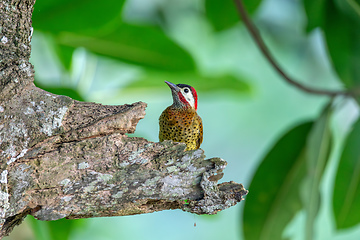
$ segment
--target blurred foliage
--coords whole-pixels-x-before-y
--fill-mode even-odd
[[[300,126],[292,130],[277,142],[274,147],[264,159],[255,174],[249,189],[250,193],[247,199],[243,216],[245,239],[282,239],[283,230],[298,210],[302,209],[306,211],[305,230],[305,239],[313,239],[315,220],[323,202],[320,192],[320,184],[322,180],[324,171],[328,165],[329,157],[333,149],[329,122],[333,114],[331,107],[327,106],[310,131],[306,129],[300,130]],[[347,90],[357,89],[360,85],[360,1],[356,0],[352,1],[323,0],[317,1],[304,0],[303,3],[306,11],[307,19],[306,31],[309,32],[319,27],[323,30],[329,56],[336,72]],[[359,176],[360,144],[360,124],[358,120],[351,132],[345,144],[338,168],[333,195],[333,208],[337,229],[348,228],[360,224],[360,208],[357,204],[360,200],[360,180]],[[307,154],[300,159],[305,157],[307,170],[305,175],[301,176],[303,183],[299,184],[300,179],[294,183],[291,179],[285,179],[286,174],[293,174],[290,163],[295,164],[299,162],[299,150],[292,156],[288,156],[289,149],[302,149],[304,145],[303,138],[308,133],[307,143],[305,149]],[[303,200],[300,206],[297,198],[290,200],[293,206],[289,208],[287,200],[295,196],[300,192]],[[283,185],[289,185],[290,191],[280,191]],[[280,182],[278,174],[283,177]],[[287,167],[279,168],[280,164]],[[294,136],[298,132],[299,136]],[[285,142],[284,139],[290,139]]]
[[[31,224],[34,231],[34,234],[37,240],[66,240],[70,239],[70,235],[73,230],[78,228],[82,226],[84,221],[80,219],[81,220],[74,220],[62,219],[54,221],[40,221],[31,216],[29,216],[30,224]]]
[[[295,127],[282,136],[266,155],[257,170],[251,182],[249,189],[249,194],[246,198],[243,217],[244,238],[250,240],[267,239],[271,240],[276,239],[281,239],[282,233],[289,222],[302,207],[299,189],[306,174],[306,159],[305,155],[306,149],[306,143],[313,124],[312,122],[308,122]]]
[[[333,210],[334,212],[336,225],[338,229],[350,228],[360,223],[359,215],[360,213],[360,145],[360,119],[354,125],[346,140],[344,149],[341,156],[336,176],[333,197]]]
[[[104,56],[141,65],[168,70],[191,71],[195,69],[194,63],[192,58],[188,53],[167,37],[165,33],[155,26],[141,26],[125,23],[121,19],[121,12],[124,1],[107,0],[103,1],[99,5],[98,1],[81,1],[83,0],[71,1],[66,0],[58,1],[36,1],[33,17],[33,23],[34,29],[51,34],[59,45],[60,51],[58,51],[60,58],[68,70],[71,53],[71,48],[84,47],[93,52]]]
[[[191,82],[191,84],[197,91],[201,91],[205,92],[213,90],[222,91],[231,91],[237,93],[250,92],[251,88],[246,82],[250,82],[246,79],[240,79],[230,75],[220,76],[211,76],[207,77],[198,75],[193,73],[180,73],[174,74],[170,72],[160,72],[148,71],[136,81],[133,81],[126,86],[125,85],[125,89],[131,89],[135,90],[140,88],[151,89],[157,88],[160,89],[164,86],[164,81],[156,81],[162,79],[172,81],[175,83],[187,82]]]
[[[220,0],[205,0],[205,12],[208,19],[216,31],[220,31],[228,28],[233,26],[240,21],[239,15],[234,6],[234,1],[232,0],[218,1]],[[246,5],[247,11],[251,14],[255,12],[260,4],[262,0],[244,0],[244,4]]]
[[[307,172],[302,186],[301,187],[302,199],[304,204],[304,208],[306,212],[305,229],[305,238],[309,240],[313,238],[315,221],[320,208],[320,183],[327,163],[329,158],[332,145],[330,126],[330,118],[332,111],[330,103],[324,110],[320,117],[318,118],[309,134],[306,145],[306,160]]]
[[[81,34],[91,34],[95,32],[98,33],[112,27],[114,25],[121,21],[121,13],[125,0],[102,0],[100,5],[97,0],[40,0],[35,3],[32,20],[34,29],[54,34],[58,34],[62,32],[67,32]]]
[[[75,90],[71,88],[65,87],[51,87],[44,85],[41,84],[37,81],[35,81],[35,85],[40,88],[49,92],[59,95],[64,95],[70,97],[75,100],[81,101],[85,101],[81,95]]]
[[[59,35],[57,39],[60,44],[73,47],[84,47],[94,53],[104,56],[113,58],[127,62],[169,71],[195,71],[195,65],[191,56],[174,42],[166,36],[166,34],[157,27],[151,26],[142,26],[125,23],[121,23],[113,29],[105,34],[99,35],[95,33],[91,34],[82,34],[63,33]]]
[[[329,52],[331,58],[335,69],[341,80],[342,80],[346,87],[351,88],[360,86],[360,30],[360,21],[356,21],[352,18],[340,10],[335,4],[328,1],[329,3],[326,9],[326,15],[324,27],[324,31]]]
[[[318,1],[304,0],[304,5],[308,19],[306,30],[310,31],[318,27],[323,30],[329,54],[333,65],[340,79],[348,88],[359,87],[360,85],[360,4],[360,0],[339,1],[337,0],[320,0]]]
[[[72,61],[72,57],[75,50],[75,48],[73,47],[63,45],[58,43],[54,43],[55,50],[59,59],[66,70],[69,71],[71,70]]]
[[[312,239],[314,223],[319,210],[320,202],[320,182],[328,160],[331,147],[331,134],[329,124],[331,113],[331,107],[327,106],[323,113],[315,123],[305,123],[295,127],[288,132],[276,142],[274,146],[265,157],[256,172],[249,189],[250,193],[245,203],[245,207],[243,217],[243,224],[245,239],[282,239],[283,231],[294,216],[302,209],[306,211],[305,232],[305,239]]]

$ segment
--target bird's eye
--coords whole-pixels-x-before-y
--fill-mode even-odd
[[[189,91],[188,87],[187,89],[186,87],[184,90],[185,93],[188,93]]]

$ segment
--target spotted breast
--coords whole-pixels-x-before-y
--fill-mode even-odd
[[[164,110],[159,119],[160,130],[159,133],[159,141],[168,140],[172,140],[176,142],[181,142],[186,143],[187,147],[186,150],[191,150],[198,149],[203,139],[203,129],[202,120],[194,108],[187,108],[181,109],[170,106]]]

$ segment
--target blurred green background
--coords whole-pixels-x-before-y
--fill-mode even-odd
[[[358,99],[341,96],[331,99],[326,96],[310,95],[285,83],[274,71],[258,50],[238,16],[232,0],[102,0],[37,0],[33,12],[32,64],[35,68],[35,84],[48,91],[81,100],[109,104],[121,104],[143,101],[147,103],[146,117],[139,122],[135,135],[158,142],[158,116],[172,101],[170,91],[164,81],[194,85],[199,97],[198,112],[204,123],[204,140],[201,147],[208,158],[218,156],[229,162],[222,180],[242,183],[250,191],[245,201],[214,216],[197,216],[177,210],[133,216],[40,222],[30,216],[5,239],[27,240],[40,239],[68,240],[93,239],[220,239],[224,240],[245,239],[314,239],[343,240],[360,239],[360,123],[354,124],[359,114]],[[357,89],[360,81],[360,0],[334,0],[322,1],[300,0],[245,0],[245,4],[272,53],[287,73],[301,83],[315,88],[339,90]]]

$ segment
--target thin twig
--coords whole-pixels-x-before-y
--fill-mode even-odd
[[[243,4],[242,0],[234,0],[239,14],[243,20],[247,28],[255,42],[265,57],[276,71],[284,78],[286,82],[308,93],[314,94],[325,95],[334,97],[340,95],[351,95],[351,93],[346,91],[336,91],[317,89],[312,88],[301,84],[297,81],[288,76],[276,61],[265,44],[258,30],[250,18]]]

